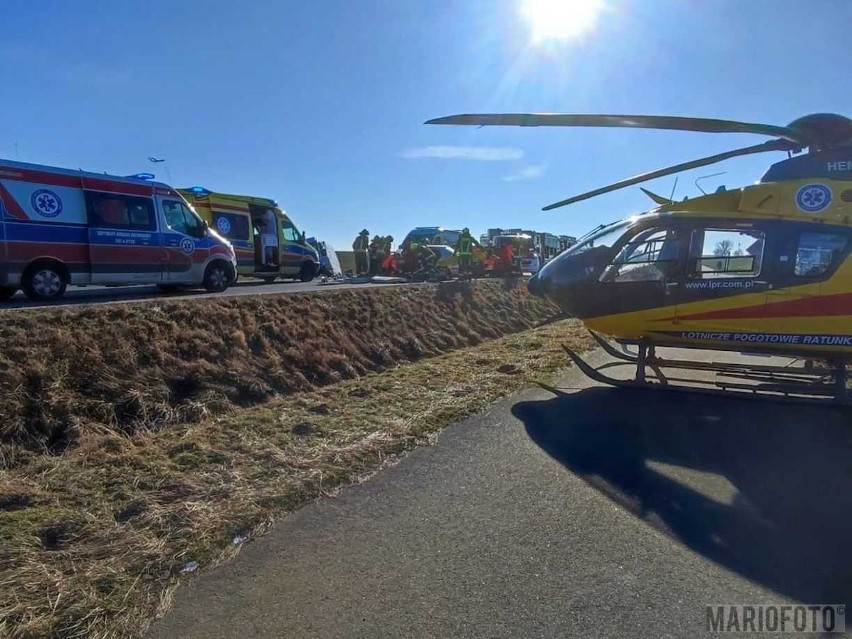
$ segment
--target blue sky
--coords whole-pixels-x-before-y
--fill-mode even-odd
[[[805,113],[829,111],[852,115],[848,41],[852,2],[839,0],[604,0],[596,25],[577,38],[534,42],[518,0],[150,0],[144,3],[85,0],[4,0],[0,42],[3,126],[0,130],[0,157],[119,174],[153,171],[166,182],[165,170],[146,161],[149,154],[166,158],[173,183],[276,198],[304,230],[344,247],[362,227],[399,239],[415,225],[469,226],[477,235],[489,227],[522,227],[578,235],[600,223],[649,207],[637,186],[549,213],[539,211],[544,204],[647,170],[761,141],[762,137],[623,130],[435,127],[422,125],[429,118],[465,112],[544,111],[679,114],[783,124]],[[721,171],[726,174],[705,180],[705,188],[754,182],[778,153],[731,161],[680,176],[677,196],[696,195],[695,177]],[[663,178],[649,187],[669,195],[675,179]]]

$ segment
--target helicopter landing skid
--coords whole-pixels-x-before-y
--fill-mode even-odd
[[[563,344],[563,348],[574,364],[589,378],[600,383],[619,387],[679,391],[727,396],[748,397],[806,402],[851,404],[852,400],[847,385],[847,373],[844,363],[833,364],[831,368],[823,370],[785,366],[761,365],[666,359],[657,356],[653,344],[642,342],[633,344],[639,348],[636,355],[618,349],[600,336],[590,331],[593,337],[606,353],[617,360],[598,368],[593,367],[576,352]],[[663,373],[663,368],[716,373],[717,379],[676,378]],[[636,366],[633,379],[621,379],[605,374],[601,370],[629,364]]]

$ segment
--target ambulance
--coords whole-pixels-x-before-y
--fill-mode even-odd
[[[233,244],[236,252],[238,274],[245,276],[259,278],[270,284],[277,278],[295,278],[308,283],[317,275],[320,267],[320,258],[317,250],[306,241],[305,234],[300,232],[289,217],[274,200],[267,198],[218,193],[199,186],[179,190],[205,221]]]
[[[50,300],[62,297],[68,285],[106,285],[155,284],[165,291],[186,286],[202,286],[211,292],[224,292],[236,279],[236,256],[232,244],[206,224],[179,193],[166,184],[155,182],[150,174],[122,177],[9,161],[0,159],[0,299],[10,299],[19,288],[32,300]]]

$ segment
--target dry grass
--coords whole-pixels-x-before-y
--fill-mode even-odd
[[[577,322],[568,320],[324,387],[315,387],[256,406],[186,424],[125,432],[106,426],[81,430],[74,446],[61,455],[28,455],[24,463],[3,473],[0,483],[0,632],[12,637],[139,637],[155,612],[165,608],[186,564],[197,562],[203,569],[237,553],[235,538],[258,535],[273,517],[372,471],[415,444],[429,440],[439,428],[537,380],[546,381],[567,362],[558,344],[566,342],[581,350],[591,345]]]
[[[554,305],[528,295],[526,287],[493,282],[336,291],[317,294],[208,299],[0,313],[0,393],[0,469],[16,467],[43,453],[57,454],[105,428],[125,434],[199,420],[240,407],[259,405],[276,395],[304,391],[478,343],[550,321],[559,313]]]

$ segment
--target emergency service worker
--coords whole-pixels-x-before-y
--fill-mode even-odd
[[[273,266],[277,267],[279,264],[278,256],[279,250],[279,245],[276,220],[274,212],[270,209],[265,210],[265,218],[262,229],[262,234],[261,238],[264,256],[264,261],[267,266]]]
[[[384,238],[380,236],[376,235],[370,244],[370,275],[374,276],[378,274],[380,268],[386,257],[386,253],[384,251]]]
[[[460,234],[455,247],[458,254],[459,264],[459,277],[466,277],[470,275],[472,258],[472,239],[470,233],[469,228],[465,227]]]
[[[370,240],[368,230],[364,229],[355,239],[352,246],[354,252],[356,268],[356,276],[362,276],[367,274],[370,268],[369,247]]]
[[[417,274],[435,268],[439,256],[432,248],[425,244],[419,244],[417,250],[417,256],[420,267],[415,273]]]
[[[418,257],[419,243],[409,240],[406,245],[403,245],[403,266],[404,272],[408,275],[414,274],[416,272],[418,264]]]
[[[501,268],[506,276],[511,274],[513,266],[513,257],[514,253],[512,243],[505,243],[500,250]]]
[[[377,253],[380,257],[377,263],[378,263],[379,272],[384,275],[392,274],[391,272],[392,242],[393,238],[390,236],[382,236],[379,241]]]
[[[517,239],[512,242],[513,249],[512,264],[512,270],[516,273],[520,274],[522,271],[523,249],[523,242]]]

